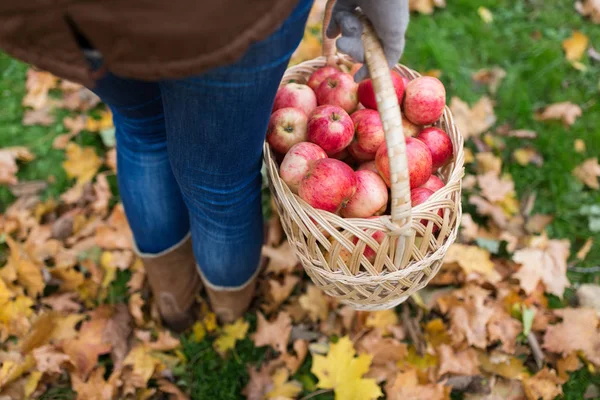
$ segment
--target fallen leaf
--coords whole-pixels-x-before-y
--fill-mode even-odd
[[[44,345],[33,350],[32,354],[36,362],[36,367],[38,371],[47,374],[55,373],[56,374],[61,374],[62,372],[63,364],[71,362],[69,356],[59,351],[54,345]]]
[[[72,383],[73,389],[77,394],[77,400],[104,400],[113,398],[115,389],[113,383],[104,380],[105,368],[103,367],[98,367],[90,376],[90,377],[86,382],[76,375],[72,375]]]
[[[577,105],[567,101],[568,102],[563,102],[552,104],[543,109],[543,111],[537,112],[535,116],[537,120],[562,120],[566,126],[572,126],[576,119],[582,115],[582,109]]]
[[[419,13],[428,15],[433,13],[435,7],[439,8],[443,8],[447,5],[445,0],[409,0],[409,11],[415,11]]]
[[[130,348],[128,341],[130,335],[132,331],[131,320],[131,316],[126,305],[124,304],[116,304],[106,325],[103,335],[103,342],[111,344],[111,357],[115,369],[120,369],[122,363]]]
[[[533,376],[525,378],[522,383],[526,396],[528,400],[554,400],[555,398],[563,393],[559,378],[556,376],[556,372],[545,367]]]
[[[249,327],[249,323],[240,318],[235,322],[231,324],[227,324],[223,327],[221,332],[217,338],[214,342],[214,347],[219,353],[223,355],[229,350],[234,348],[237,340],[241,340],[245,338]]]
[[[107,223],[96,227],[95,240],[96,245],[104,249],[132,249],[132,245],[133,241],[132,234],[127,221],[122,204],[119,204],[114,207],[111,215],[108,219]]]
[[[63,125],[67,128],[69,132],[58,136],[54,139],[52,147],[56,149],[65,149],[71,139],[79,134],[85,127],[86,116],[81,114],[75,117],[65,117],[63,120]]]
[[[501,83],[506,76],[506,71],[500,67],[495,66],[490,69],[482,69],[476,72],[472,76],[473,80],[479,83],[487,85],[489,90],[491,94],[496,94],[497,91]]]
[[[478,358],[480,363],[480,367],[483,371],[509,379],[522,379],[526,374],[526,369],[521,360],[517,357],[502,353],[494,350],[488,353],[481,351]]]
[[[476,154],[477,166],[477,171],[480,175],[494,172],[493,173],[498,176],[500,175],[502,167],[502,159],[491,152],[481,152]]]
[[[486,327],[495,310],[485,302],[490,292],[475,285],[470,285],[454,292],[454,296],[459,300],[458,304],[449,310],[451,324],[450,333],[454,343],[458,344],[465,340],[470,345],[483,349],[487,347],[487,332]]]
[[[66,160],[62,163],[63,167],[69,178],[77,178],[76,186],[81,186],[86,183],[91,181],[102,164],[102,160],[97,155],[93,147],[85,147],[83,148],[74,143],[71,142],[66,145]]]
[[[499,378],[491,379],[490,386],[490,393],[465,393],[464,398],[466,400],[524,400],[525,397],[521,382],[517,380],[510,380]]]
[[[562,298],[565,288],[571,286],[566,276],[567,268],[567,262],[570,252],[570,242],[567,240],[549,240],[543,235],[538,237],[533,241],[532,246],[519,250],[514,253],[513,260],[518,263],[522,264],[522,267],[512,276],[520,281],[520,287],[528,294],[532,294],[540,281],[544,284],[546,291]]]
[[[481,19],[487,24],[491,23],[493,20],[493,15],[490,10],[485,7],[481,6],[479,6],[477,12]]]
[[[275,279],[269,279],[267,283],[269,288],[267,295],[267,301],[260,306],[265,312],[269,313],[277,310],[284,301],[290,296],[296,285],[301,280],[297,276],[288,274],[284,276],[282,283]]]
[[[306,311],[313,322],[326,320],[329,313],[329,308],[326,297],[321,290],[314,285],[311,284],[307,286],[306,294],[299,297],[299,305]]]
[[[40,266],[30,259],[27,253],[22,248],[20,244],[13,240],[10,236],[6,236],[5,240],[8,245],[10,250],[10,254],[8,258],[8,268],[14,268],[17,274],[17,280],[27,291],[30,296],[34,298],[41,294],[45,287],[45,283]]]
[[[368,372],[372,357],[365,354],[355,357],[356,352],[350,339],[346,336],[339,339],[338,342],[330,345],[330,349],[326,356],[315,354],[313,360],[311,371],[318,379],[317,387],[325,389],[333,389],[335,393],[336,399],[359,399],[363,400],[376,399],[383,394],[374,379],[366,379],[361,377]]]
[[[600,24],[600,4],[598,0],[583,0],[575,2],[575,8],[581,15],[589,17],[591,21],[597,24]]]
[[[460,266],[467,276],[471,274],[477,274],[487,279],[491,282],[498,282],[501,278],[498,272],[495,270],[494,265],[490,258],[490,253],[486,250],[476,246],[454,243],[449,248],[444,261],[445,264],[455,263]]]
[[[57,77],[48,72],[37,70],[33,68],[29,68],[27,72],[27,78],[26,85],[27,94],[23,97],[22,104],[25,107],[30,107],[35,110],[39,110],[48,105],[49,101],[48,94],[49,90],[55,87],[58,81]]]
[[[385,365],[391,362],[393,363],[397,362],[406,357],[408,353],[408,349],[407,345],[394,338],[387,337],[383,337],[382,333],[379,329],[375,329],[367,334],[358,341],[356,347],[359,354],[366,354],[372,356],[372,365]]]
[[[448,373],[458,375],[475,375],[479,374],[479,362],[477,353],[474,349],[470,348],[457,352],[451,347],[451,346],[443,344],[437,348],[439,359],[439,363],[438,378]]]
[[[291,374],[295,374],[298,369],[303,363],[308,352],[308,343],[306,340],[298,339],[293,342],[293,348],[296,354],[294,355],[290,353],[284,353],[279,357],[285,364]]]
[[[375,311],[369,313],[365,322],[365,326],[371,328],[375,328],[379,329],[384,336],[391,333],[390,327],[398,324],[398,316],[392,308],[387,310]]]
[[[529,233],[542,233],[549,224],[554,220],[554,216],[550,215],[536,214],[528,218],[525,228]]]
[[[79,375],[85,379],[96,365],[99,355],[105,354],[111,352],[111,344],[104,341],[104,334],[108,321],[106,318],[96,318],[83,323],[77,337],[63,342],[62,347],[64,353],[68,355],[73,362]]]
[[[596,190],[600,189],[600,185],[598,179],[600,176],[600,166],[598,163],[598,159],[594,157],[586,160],[580,165],[573,170],[572,174],[578,179],[586,185],[591,188]]]
[[[75,111],[86,111],[92,109],[101,102],[100,98],[88,89],[82,86],[83,85],[74,84],[65,89],[61,82],[61,88],[63,88],[63,98],[60,107]]]
[[[285,353],[287,349],[287,346],[292,328],[290,316],[284,312],[280,312],[275,320],[269,323],[265,318],[262,313],[258,312],[257,315],[258,319],[256,333],[252,334],[252,339],[256,347],[259,347],[268,345],[272,347],[277,351],[281,353]]]
[[[491,171],[485,174],[477,176],[478,183],[481,189],[482,195],[489,201],[493,203],[503,201],[506,197],[514,194],[514,181],[508,177],[504,176],[501,178],[493,172]]]
[[[144,300],[142,298],[140,293],[133,293],[129,299],[128,305],[129,311],[133,318],[137,326],[144,326],[144,317],[143,313],[142,308],[144,304]]]
[[[178,386],[172,383],[165,379],[161,379],[157,381],[160,392],[171,394],[170,395],[168,400],[188,400],[191,398],[181,391],[181,390]]]
[[[555,310],[554,313],[559,316],[564,320],[558,324],[548,326],[544,336],[544,349],[557,353],[560,353],[565,356],[574,351],[581,351],[585,354],[586,358],[595,364],[600,366],[600,332],[598,328],[599,317],[595,309],[587,308],[580,309],[567,308]]]
[[[418,379],[417,372],[414,368],[398,374],[394,380],[387,383],[385,389],[388,400],[420,400],[424,399],[431,400],[449,400],[451,388],[445,386],[441,383],[420,384]]]
[[[519,148],[513,151],[512,156],[515,161],[522,166],[527,166],[528,164],[532,164],[538,166],[543,165],[543,158],[534,148],[528,147],[526,148]]]
[[[467,242],[475,240],[479,235],[479,226],[473,220],[471,215],[467,213],[463,213],[460,226],[461,228],[461,234]]]
[[[34,155],[25,147],[8,147],[4,148],[0,148],[0,184],[6,184],[13,185],[18,183],[18,179],[15,174],[18,172],[17,160],[26,162],[34,159]]]
[[[279,247],[275,248],[268,246],[263,246],[262,251],[263,256],[270,258],[266,270],[267,273],[271,272],[275,274],[287,274],[293,271],[293,269],[298,265],[298,260],[288,241],[284,241]]]
[[[586,146],[585,142],[581,139],[575,139],[574,144],[574,150],[579,153],[584,153],[586,150]]]
[[[22,122],[23,126],[30,126],[35,125],[48,126],[55,122],[55,117],[51,114],[52,110],[51,106],[46,106],[42,108],[35,110],[25,110]]]
[[[492,100],[484,95],[471,109],[468,104],[457,97],[452,97],[450,103],[450,108],[453,114],[455,122],[464,138],[467,139],[471,137],[475,137],[480,135],[494,125],[496,121],[496,117],[494,113],[493,104]]]
[[[263,364],[260,369],[248,366],[249,379],[241,394],[245,395],[248,400],[263,400],[268,391],[270,390],[273,385],[273,381],[271,375],[271,367],[267,364]]]
[[[266,399],[289,400],[293,400],[302,390],[302,385],[298,382],[294,380],[289,382],[289,371],[285,368],[281,368],[276,370],[272,377],[272,388],[267,392],[265,397]]]
[[[180,347],[181,343],[179,339],[173,337],[170,331],[159,331],[157,339],[153,342],[148,342],[146,343],[149,349],[157,351],[170,351]]]
[[[86,119],[86,125],[85,130],[92,132],[99,132],[106,129],[113,127],[113,122],[112,115],[109,109],[105,109],[100,112],[100,118],[98,119],[93,118],[89,117]]]
[[[499,307],[489,320],[487,326],[489,339],[491,342],[496,341],[500,341],[502,350],[507,353],[515,354],[517,337],[523,330],[523,325],[520,321],[513,318],[505,311]]]
[[[583,284],[578,288],[576,293],[579,304],[582,307],[595,309],[600,318],[600,286],[593,284]]]
[[[115,174],[117,171],[117,163],[116,148],[112,148],[106,152],[106,159],[105,163],[107,167],[109,167]]]
[[[587,48],[589,42],[589,38],[580,31],[574,31],[571,37],[570,37],[562,41],[562,46],[565,53],[565,57],[569,62],[573,63],[581,60]]]
[[[52,333],[52,338],[55,342],[59,342],[75,338],[78,334],[75,328],[86,316],[84,314],[70,313],[56,318],[55,324]]]
[[[135,388],[143,388],[147,387],[147,383],[154,373],[156,367],[161,364],[160,360],[152,356],[148,347],[143,344],[137,344],[128,354],[123,362],[123,366],[131,366],[131,374],[128,378],[128,385]]]
[[[25,383],[24,388],[24,392],[25,398],[31,398],[31,396],[36,390],[38,386],[39,382],[42,377],[42,372],[38,371],[31,371]]]

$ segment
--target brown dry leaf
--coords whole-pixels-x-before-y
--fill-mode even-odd
[[[23,117],[22,124],[25,126],[39,125],[44,126],[48,126],[55,122],[55,117],[51,114],[52,110],[51,106],[46,106],[42,108],[37,110],[26,110]]]
[[[141,261],[138,257],[133,264],[129,269],[132,271],[132,275],[130,279],[127,284],[129,293],[131,294],[137,291],[142,289],[144,283],[145,277],[145,270]]]
[[[397,325],[399,320],[396,312],[392,309],[385,310],[369,312],[365,322],[366,327],[379,329],[383,335],[391,334],[391,328],[395,325]]]
[[[52,338],[55,342],[59,342],[75,338],[77,336],[76,325],[80,323],[86,316],[83,314],[70,313],[62,316],[56,319],[56,323],[52,332]]]
[[[69,133],[63,134],[58,136],[54,139],[52,147],[56,149],[65,149],[67,145],[72,138],[76,136],[85,128],[86,120],[86,115],[79,115],[75,117],[66,117],[62,120],[64,125],[69,131]]]
[[[142,298],[140,293],[133,293],[129,299],[128,305],[129,311],[133,318],[137,326],[143,326],[145,322],[144,321],[144,317],[143,313],[142,308],[144,304],[144,300]]]
[[[600,185],[598,179],[600,176],[600,166],[597,158],[593,157],[586,160],[572,171],[573,175],[582,182],[589,187],[596,190],[600,189]]]
[[[556,363],[556,367],[558,374],[559,378],[563,384],[569,380],[569,373],[577,370],[581,368],[582,364],[576,352],[573,352],[568,355],[560,359]]]
[[[159,388],[161,392],[170,394],[169,400],[188,400],[191,398],[181,391],[178,386],[172,383],[165,379],[161,379],[157,381]]]
[[[77,178],[76,186],[81,186],[86,183],[91,181],[102,164],[102,160],[97,155],[93,147],[85,147],[83,148],[74,143],[71,142],[66,145],[66,160],[62,163],[63,167],[69,178]]]
[[[582,115],[582,109],[577,105],[567,101],[567,102],[554,103],[548,106],[541,111],[537,112],[535,116],[539,120],[562,120],[566,126],[571,126],[576,120],[576,119]]]
[[[416,369],[411,369],[405,372],[399,373],[393,381],[389,381],[385,386],[385,390],[388,400],[421,400],[425,399],[430,400],[449,400],[450,396],[451,388],[445,386],[441,383],[436,384],[432,383],[424,385],[420,384],[418,378]]]
[[[515,352],[517,336],[524,330],[521,322],[511,317],[502,307],[498,307],[496,311],[489,320],[487,328],[490,342],[499,341],[501,342],[501,349],[507,353],[514,354]]]
[[[148,347],[152,350],[159,351],[170,351],[178,348],[181,344],[180,340],[172,336],[171,332],[166,330],[158,332],[158,337],[156,341],[147,343]]]
[[[306,294],[299,297],[299,304],[308,314],[310,318],[313,322],[326,320],[329,313],[329,308],[327,300],[323,292],[314,285],[311,284],[307,286]]]
[[[492,127],[496,121],[496,117],[494,113],[494,105],[492,100],[485,95],[471,108],[468,104],[457,97],[451,97],[450,108],[454,116],[455,122],[461,133],[465,139],[478,136]]]
[[[367,354],[372,356],[372,365],[386,365],[391,362],[394,363],[404,359],[408,354],[408,349],[407,345],[394,338],[387,337],[383,337],[382,333],[379,329],[375,329],[364,336],[357,343],[356,347],[359,354]]]
[[[270,390],[266,394],[265,399],[283,400],[294,400],[302,390],[302,384],[296,380],[289,381],[290,375],[288,370],[284,367],[276,370],[272,376],[272,380],[273,384]]]
[[[476,239],[479,235],[479,226],[473,220],[471,215],[467,213],[463,213],[460,226],[461,228],[461,234],[465,241],[472,241]]]
[[[539,214],[535,214],[528,219],[525,228],[529,233],[542,233],[549,224],[554,220],[554,216],[550,215]]]
[[[482,69],[476,72],[472,75],[472,79],[479,83],[487,85],[489,90],[492,95],[496,93],[502,81],[506,76],[506,71],[498,66],[495,66],[490,69]]]
[[[293,271],[293,269],[298,265],[298,260],[293,250],[287,241],[284,241],[277,249],[269,246],[263,246],[262,251],[263,256],[268,257],[269,261],[266,270],[267,273],[271,272],[277,274],[287,274]]]
[[[6,184],[13,185],[18,183],[18,179],[15,174],[18,172],[17,160],[26,162],[34,159],[34,155],[25,147],[8,147],[4,148],[0,148],[0,184]]]
[[[308,343],[306,340],[298,339],[294,341],[293,348],[296,354],[295,356],[290,353],[285,353],[281,354],[280,358],[285,364],[291,374],[295,374],[298,369],[303,363],[308,352]]]
[[[491,152],[481,152],[476,154],[477,166],[477,174],[484,174],[493,172],[497,175],[500,175],[502,167],[502,159]]]
[[[464,400],[524,400],[525,397],[521,382],[517,380],[511,380],[495,377],[491,381],[490,385],[491,393],[464,393]]]
[[[466,275],[477,274],[485,278],[491,282],[498,282],[501,278],[499,274],[494,267],[494,263],[490,260],[491,255],[487,250],[473,245],[466,245],[457,243],[453,243],[449,248],[444,261],[445,264],[455,263],[462,268]]]
[[[581,351],[585,354],[586,358],[595,364],[600,366],[600,332],[598,329],[599,318],[595,309],[589,308],[578,309],[566,308],[553,311],[555,314],[562,317],[563,321],[559,324],[548,326],[545,334],[543,347],[551,352],[561,353],[565,356],[574,351]]]
[[[77,297],[77,293],[71,292],[66,292],[68,293],[57,294],[42,298],[41,302],[51,307],[53,310],[61,312],[77,312],[82,308],[81,304],[73,300]]]
[[[579,31],[574,31],[571,37],[570,37],[562,41],[562,46],[565,53],[565,58],[573,64],[581,60],[588,46],[589,39],[586,35]]]
[[[50,345],[44,345],[33,350],[32,354],[36,362],[36,369],[41,372],[49,374],[53,373],[58,374],[62,373],[62,369],[64,364],[71,361],[69,356],[57,350],[56,346]]]
[[[272,368],[269,364],[263,364],[260,369],[248,366],[249,380],[241,393],[249,400],[263,400],[268,391],[270,390],[273,384],[273,381],[271,376]]]
[[[300,278],[294,275],[285,275],[282,283],[275,279],[269,279],[267,283],[269,288],[267,295],[267,301],[260,306],[267,313],[273,312],[278,309],[283,302],[290,296],[296,285],[299,282]]]
[[[38,110],[48,105],[49,100],[48,95],[49,90],[55,87],[58,81],[57,77],[48,72],[37,70],[31,67],[27,72],[27,76],[26,87],[27,93],[21,102],[24,107],[30,107],[36,110]]]
[[[458,375],[467,375],[467,376],[479,374],[479,362],[477,353],[474,349],[470,348],[457,352],[450,346],[445,344],[444,344],[440,345],[437,350],[439,358],[439,364],[438,377],[440,377],[447,373]]]
[[[562,298],[565,288],[571,286],[566,276],[567,268],[567,262],[570,252],[570,242],[567,240],[548,240],[546,236],[542,235],[533,239],[530,247],[516,251],[512,260],[523,265],[513,276],[520,281],[521,288],[528,294],[533,293],[540,281],[545,285],[546,291]]]
[[[45,289],[45,284],[42,272],[42,268],[29,258],[29,256],[20,245],[9,236],[5,239],[10,249],[10,253],[7,265],[3,268],[15,268],[18,283],[24,287],[32,298],[36,298]]]
[[[543,159],[541,155],[533,148],[528,147],[526,148],[519,148],[513,151],[512,157],[516,162],[522,166],[527,166],[528,164],[532,164],[538,166],[538,167],[543,165]]]
[[[115,369],[120,369],[123,361],[129,350],[129,345],[128,340],[132,331],[131,318],[126,304],[117,304],[112,311],[112,314],[109,319],[103,334],[103,341],[110,344],[112,348],[111,353],[111,357]]]
[[[123,366],[131,366],[131,373],[127,382],[130,387],[139,388],[143,388],[147,387],[147,383],[154,373],[156,367],[162,364],[160,360],[154,357],[147,346],[143,344],[137,344],[128,354],[123,362]]]
[[[111,378],[107,381],[104,380],[105,368],[103,367],[98,367],[90,376],[90,377],[87,381],[83,380],[75,374],[71,375],[73,389],[77,394],[77,400],[101,400],[112,399],[115,394],[115,384]]]
[[[107,151],[106,156],[106,160],[105,162],[108,167],[115,173],[117,172],[117,163],[116,148],[114,148]]]
[[[435,7],[440,8],[445,8],[446,4],[446,0],[409,0],[409,11],[415,11],[419,13],[428,15],[434,12]]]
[[[63,351],[68,355],[75,365],[78,375],[85,379],[97,363],[98,356],[110,352],[112,346],[104,340],[104,332],[108,323],[108,319],[100,317],[90,320],[83,323],[77,337],[73,339],[66,340],[62,345]]]
[[[127,221],[122,204],[115,206],[111,215],[107,220],[107,224],[98,226],[96,230],[95,241],[98,246],[105,249],[131,249],[133,241],[132,234]]]
[[[562,388],[560,384],[560,379],[556,376],[556,372],[545,367],[533,376],[525,378],[523,381],[523,385],[526,396],[528,400],[553,400],[558,396],[562,394]]]
[[[465,340],[470,345],[483,349],[487,347],[487,332],[486,327],[488,322],[494,313],[494,309],[487,304],[487,298],[490,292],[474,285],[470,285],[454,292],[455,297],[461,301],[449,310],[451,323],[450,334],[454,343],[458,344]]]
[[[504,176],[501,178],[494,172],[491,171],[485,174],[477,176],[478,183],[481,189],[482,195],[489,201],[493,203],[503,201],[506,197],[514,194],[514,181],[508,177]]]
[[[258,318],[256,333],[252,334],[252,339],[256,347],[259,347],[269,345],[277,351],[281,353],[286,353],[288,342],[292,327],[290,316],[284,312],[280,312],[275,320],[269,323],[265,318],[262,313],[258,312],[257,314]]]
[[[582,0],[576,2],[575,5],[576,10],[582,15],[590,18],[592,22],[597,23],[595,24],[600,24],[600,2],[597,0]]]
[[[532,130],[522,129],[519,129],[515,130],[510,130],[505,133],[506,136],[513,137],[527,139],[535,139],[537,136],[537,132],[536,132]]]
[[[74,111],[86,111],[98,105],[101,101],[99,97],[88,89],[81,85],[72,83],[67,86],[61,83],[61,87],[63,90],[63,98],[59,107]]]

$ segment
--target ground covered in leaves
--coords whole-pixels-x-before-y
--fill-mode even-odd
[[[220,327],[202,299],[201,316],[191,331],[176,337],[161,326],[145,281],[143,267],[131,250],[132,240],[116,188],[114,134],[110,113],[85,89],[0,55],[0,399],[189,399],[396,399],[600,399],[600,303],[600,193],[599,189],[600,119],[599,88],[600,64],[600,10],[596,1],[475,1],[411,0],[412,16],[403,63],[423,73],[440,77],[448,88],[449,104],[468,144],[463,202],[464,214],[459,242],[451,247],[442,270],[430,285],[397,309],[377,312],[356,312],[324,295],[307,279],[286,242],[265,191],[265,205],[271,230],[264,252],[269,259],[252,309],[242,321]],[[293,64],[319,55],[320,13],[315,10]]]

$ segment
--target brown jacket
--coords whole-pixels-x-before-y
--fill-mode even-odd
[[[0,49],[17,58],[68,79],[91,85],[94,77],[83,55],[77,36],[82,36],[103,55],[106,65],[114,74],[146,80],[156,80],[164,78],[177,78],[198,74],[210,68],[229,63],[240,57],[252,42],[263,39],[275,30],[291,12],[298,0],[65,0],[0,0]]]

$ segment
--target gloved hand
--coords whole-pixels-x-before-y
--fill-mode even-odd
[[[337,40],[337,47],[340,51],[349,55],[356,61],[364,64],[364,48],[361,40],[362,24],[354,12],[358,6],[372,24],[383,45],[383,49],[390,68],[396,64],[403,53],[405,42],[405,34],[409,20],[408,0],[337,0],[332,11],[332,17],[326,32],[328,38],[335,38],[341,33],[342,37]],[[365,64],[355,75],[355,81],[359,82],[368,76],[368,71]]]

